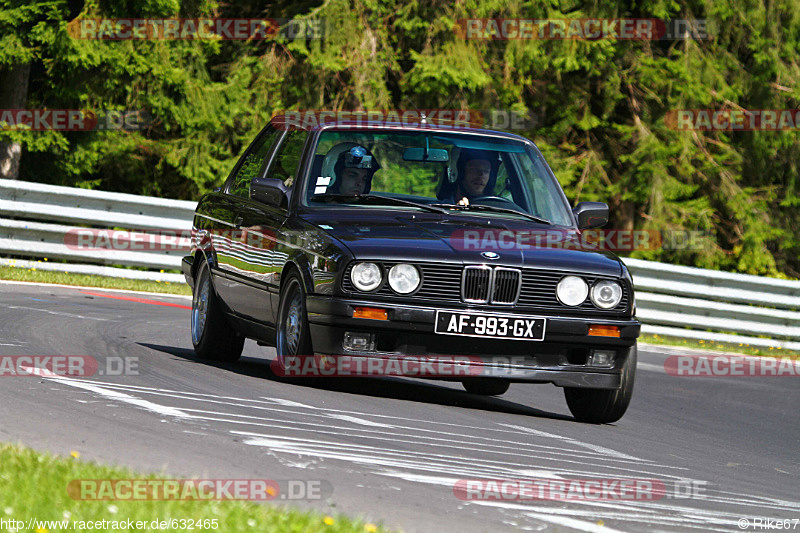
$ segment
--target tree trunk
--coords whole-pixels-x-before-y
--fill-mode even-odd
[[[24,64],[0,69],[0,109],[23,109],[26,105],[31,64]],[[22,149],[20,143],[0,139],[0,178],[9,179],[18,179]]]

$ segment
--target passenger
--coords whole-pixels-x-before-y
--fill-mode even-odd
[[[479,196],[492,196],[497,177],[496,158],[493,153],[488,151],[475,149],[463,149],[460,154],[457,164],[457,176],[452,194],[448,197],[445,193],[443,200],[452,203],[463,202],[465,197],[468,201]]]

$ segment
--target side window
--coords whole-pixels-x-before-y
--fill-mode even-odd
[[[494,191],[490,193],[513,201],[512,192],[510,189],[510,184],[508,180],[508,173],[504,162],[501,162],[498,170],[497,179]]]
[[[266,161],[265,160],[282,132],[273,128],[267,131],[248,152],[242,164],[234,177],[229,190],[230,194],[247,198],[249,194],[250,183],[254,177],[258,176]]]
[[[292,187],[300,162],[305,143],[309,132],[297,129],[290,132],[282,146],[278,149],[267,177],[281,179],[287,188]]]
[[[558,212],[554,207],[551,199],[555,197],[551,190],[548,190],[547,182],[540,173],[540,169],[535,166],[533,160],[527,157],[518,157],[517,160],[520,164],[528,182],[528,187],[531,197],[531,204],[528,210],[534,215],[543,217],[558,224],[565,224],[559,220]]]

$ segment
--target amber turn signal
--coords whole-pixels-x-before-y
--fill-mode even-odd
[[[596,325],[590,325],[588,335],[593,336],[616,337],[620,337],[620,332],[618,326]]]
[[[388,314],[386,310],[381,308],[361,307],[355,307],[353,313],[353,318],[365,318],[379,320],[388,320]]]

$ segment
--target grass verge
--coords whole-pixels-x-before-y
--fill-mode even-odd
[[[0,279],[5,280],[60,284],[104,288],[172,294],[191,295],[191,291],[188,285],[184,283],[176,283],[135,280],[103,276],[70,273],[4,266],[0,266]]]
[[[641,334],[639,338],[639,342],[650,344],[681,347],[693,349],[704,350],[723,351],[728,353],[758,356],[765,356],[787,358],[795,360],[800,359],[800,353],[795,351],[778,348],[769,348],[754,346],[744,343],[726,343],[714,341],[707,341],[664,336],[660,335],[646,334]]]
[[[209,520],[209,527],[202,528],[204,532],[251,531],[346,533],[387,531],[381,527],[342,516],[336,517],[267,504],[263,505],[240,501],[178,501],[122,500],[90,501],[72,499],[66,489],[71,480],[146,479],[159,479],[154,476],[141,476],[123,468],[101,466],[91,463],[79,461],[75,451],[72,458],[64,458],[47,454],[41,454],[27,448],[0,444],[0,519],[26,522],[24,528],[3,528],[3,531],[30,531],[38,533],[47,533],[55,531],[78,531],[99,529],[84,525],[82,529],[80,522],[116,521],[118,524],[130,520],[135,524],[133,530],[126,527],[122,531],[151,531],[150,525],[153,521],[188,520]],[[38,524],[28,529],[28,519],[43,521],[70,522],[70,527],[56,527],[52,524]],[[147,522],[147,528],[136,529],[135,522]],[[217,520],[218,528],[210,527],[213,519]],[[172,531],[187,529],[183,527],[172,527]]]

